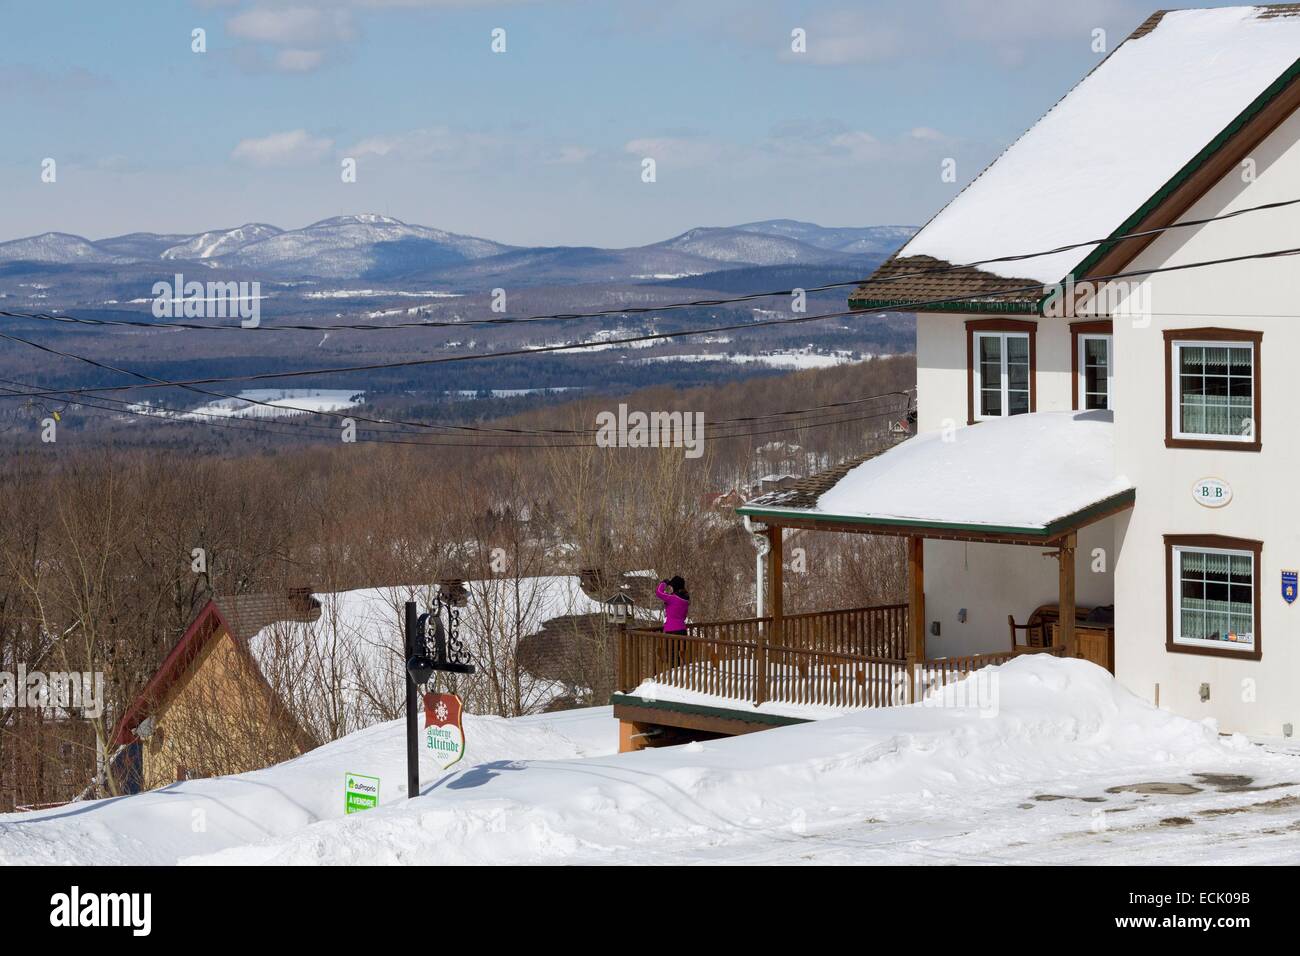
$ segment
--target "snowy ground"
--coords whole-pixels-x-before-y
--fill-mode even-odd
[[[1300,861],[1300,755],[1218,735],[1213,728],[1152,709],[1088,662],[1027,655],[997,669],[996,695],[981,692],[979,708],[960,707],[963,684],[953,685],[931,704],[867,712],[725,740],[613,756],[613,722],[606,709],[511,721],[477,718],[467,726],[470,757],[462,769],[439,777],[426,767],[422,797],[406,802],[393,788],[402,781],[400,724],[380,725],[275,768],[240,777],[184,784],[153,794],[38,814],[0,816],[0,864],[30,862],[327,863],[1190,863],[1275,863]],[[344,818],[340,780],[345,770],[382,776],[384,806]],[[206,810],[207,831],[192,832],[196,809]]]

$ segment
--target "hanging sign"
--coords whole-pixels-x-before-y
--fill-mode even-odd
[[[1233,494],[1230,486],[1227,482],[1217,478],[1208,477],[1199,479],[1192,484],[1192,494],[1197,503],[1207,508],[1219,508],[1228,504],[1232,499]]]
[[[1282,597],[1287,604],[1293,604],[1296,600],[1297,596],[1298,578],[1300,578],[1300,573],[1295,570],[1283,570],[1281,573],[1281,585]]]
[[[345,777],[345,815],[375,807],[378,803],[380,781],[377,777],[348,773]]]
[[[447,693],[429,693],[424,695],[425,723],[424,736],[425,746],[442,769],[446,769],[461,759],[464,755],[465,739],[462,721],[463,706],[458,695]]]

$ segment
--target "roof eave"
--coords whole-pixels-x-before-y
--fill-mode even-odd
[[[843,515],[792,508],[740,506],[735,512],[745,517],[775,519],[785,518],[818,524],[844,524],[861,526],[868,534],[872,528],[881,529],[882,533],[903,534],[915,531],[922,538],[927,531],[938,535],[975,538],[992,536],[1048,542],[1133,505],[1136,497],[1136,489],[1127,489],[1043,525],[1019,526],[861,515]]]
[[[863,311],[875,311],[888,310],[908,312],[927,312],[946,313],[953,312],[1040,315],[1042,299],[1032,301],[959,300],[922,304],[911,303],[906,300],[851,297],[847,300],[849,309]]]

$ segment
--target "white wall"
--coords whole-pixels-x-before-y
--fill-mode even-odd
[[[1009,649],[1008,613],[1023,625],[1037,606],[1057,603],[1059,592],[1057,559],[1043,556],[1047,547],[938,541],[925,542],[926,652],[931,657],[993,652]],[[1107,519],[1080,531],[1076,553],[1076,604],[1091,607],[1113,603],[1114,519]],[[940,636],[932,636],[929,630],[933,621],[940,622]],[[966,623],[958,622],[958,610],[967,608]],[[1100,559],[1093,553],[1101,549]]]
[[[1225,730],[1277,735],[1286,721],[1300,729],[1300,604],[1287,606],[1280,597],[1280,570],[1300,568],[1300,367],[1300,318],[1266,318],[1300,311],[1300,259],[1281,258],[1171,273],[1150,278],[1151,323],[1116,322],[1117,467],[1138,486],[1136,507],[1116,531],[1120,542],[1116,581],[1117,629],[1117,676],[1139,695],[1152,700],[1159,683],[1161,704],[1190,717],[1215,716]],[[1164,448],[1164,330],[1199,326],[1238,328],[1263,332],[1260,368],[1262,375],[1261,451],[1257,453]],[[1167,652],[1163,534],[1221,534],[1262,540],[1260,644],[1263,658],[1258,662]],[[1197,261],[1300,245],[1300,210],[1288,208],[1164,234],[1139,257],[1136,268]],[[1213,189],[1185,216],[1190,220],[1300,195],[1300,117],[1294,115],[1254,152],[1257,179],[1248,185],[1236,171]],[[1210,476],[1229,481],[1235,497],[1227,507],[1211,511],[1194,503],[1190,490],[1195,479]],[[1202,704],[1197,693],[1202,682],[1210,683],[1211,701]]]
[[[1000,651],[1009,648],[1008,613],[1024,624],[1035,608],[1058,600],[1058,565],[1056,559],[1041,556],[1045,548],[938,541],[926,541],[927,655],[938,656]],[[968,384],[965,321],[988,316],[946,313],[917,315],[918,431],[966,426],[968,418]],[[1059,411],[1072,408],[1070,335],[1067,321],[1039,319],[1036,337],[1036,410]],[[1114,521],[1106,519],[1080,533],[1076,555],[1076,602],[1082,607],[1113,603]],[[1093,572],[1093,550],[1104,548],[1104,573]],[[930,623],[940,621],[940,636],[929,636]],[[967,622],[958,623],[958,610],[967,608]]]
[[[1287,722],[1300,734],[1300,604],[1286,605],[1280,597],[1280,570],[1300,568],[1300,340],[1300,258],[1280,258],[1151,276],[1149,323],[1115,323],[1116,467],[1138,487],[1135,509],[1082,534],[1079,560],[1095,546],[1113,545],[1113,576],[1093,577],[1082,564],[1078,569],[1079,603],[1108,603],[1106,587],[1112,586],[1116,608],[1116,674],[1134,692],[1161,705],[1192,718],[1215,717],[1225,730],[1277,736]],[[1164,448],[1164,329],[1212,326],[1263,331],[1261,453]],[[1166,651],[1164,534],[1212,534],[1262,540],[1260,662]],[[1021,620],[1034,606],[1055,600],[1054,562],[1036,556],[1034,549],[931,542],[926,547],[927,621],[941,620],[941,637],[927,639],[931,654],[974,652],[1005,646],[1007,612]],[[1129,268],[1138,269],[1300,246],[1300,209],[1292,207],[1163,234]],[[967,421],[966,314],[918,316],[918,428],[927,431]],[[1234,170],[1183,218],[1196,219],[1300,195],[1300,116],[1292,116],[1253,152],[1255,180],[1248,183]],[[1071,406],[1069,333],[1066,319],[1040,319],[1037,337],[1037,410],[1067,409]],[[1193,502],[1190,489],[1195,479],[1213,476],[1230,482],[1235,498],[1225,509],[1207,510]],[[1201,703],[1198,688],[1210,684],[1210,701]],[[968,608],[968,624],[955,622],[960,607]]]
[[[968,392],[967,349],[965,323],[968,319],[982,319],[990,316],[970,314],[935,313],[917,315],[917,345],[918,431],[943,429],[948,421],[959,428],[968,422]],[[1039,319],[1036,337],[1036,411],[1060,411],[1072,408],[1070,338],[1067,321]],[[1016,319],[1032,319],[1027,316],[1004,316]]]

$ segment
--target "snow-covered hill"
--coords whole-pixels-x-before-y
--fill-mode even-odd
[[[276,226],[260,223],[249,223],[235,228],[204,232],[174,244],[159,254],[162,259],[203,259],[218,258],[231,255],[250,243],[280,234],[284,231]]]
[[[532,285],[540,280],[570,282],[642,281],[699,275],[737,267],[852,265],[865,270],[865,259],[882,257],[906,240],[913,230],[907,227],[826,228],[794,220],[771,220],[734,227],[695,228],[665,241],[621,249],[585,247],[516,247],[370,213],[331,217],[298,229],[285,230],[262,222],[188,235],[137,233],[95,241],[64,233],[51,233],[0,243],[0,262],[152,266],[164,261],[169,268],[182,268],[185,262],[202,262],[205,266],[280,278],[381,279],[396,277],[440,277],[453,282],[506,281]]]
[[[917,231],[913,226],[826,227],[812,223],[788,219],[777,219],[742,224],[732,228],[740,231],[788,238],[821,249],[849,255],[887,255],[897,250]]]
[[[0,261],[26,261],[45,264],[66,264],[75,263],[98,264],[124,263],[131,260],[99,248],[93,243],[79,236],[57,232],[48,232],[39,235],[0,243]]]
[[[297,230],[288,231],[243,245],[226,258],[226,265],[245,267],[285,275],[313,275],[334,278],[394,275],[432,266],[445,265],[492,256],[507,251],[509,247],[487,240],[417,225],[410,225],[392,218],[371,214],[330,218]]]
[[[649,247],[653,250],[672,250],[720,263],[756,265],[781,265],[795,263],[814,264],[842,261],[844,257],[791,238],[728,228],[696,228],[673,238]]]
[[[368,729],[282,765],[239,777],[179,784],[151,794],[24,815],[0,816],[0,864],[32,862],[205,863],[223,864],[836,862],[929,863],[1010,862],[1275,863],[1300,861],[1293,837],[1300,817],[1300,757],[1218,735],[1213,727],[1153,709],[1088,662],[1029,655],[950,687],[924,704],[859,713],[740,737],[612,756],[614,721],[605,708],[510,721],[467,718],[468,758],[446,775],[424,768],[424,789],[416,800],[402,800],[402,735],[400,721]],[[344,817],[341,776],[346,772],[381,776],[381,807]]]

